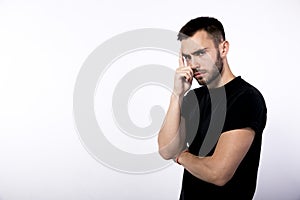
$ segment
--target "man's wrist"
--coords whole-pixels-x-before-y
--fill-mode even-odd
[[[181,104],[181,103],[183,99],[183,96],[185,95],[179,95],[173,92],[171,96],[171,99],[177,101]]]
[[[180,165],[181,165],[182,161],[182,157],[184,154],[190,152],[188,151],[190,150],[186,149],[183,151],[176,157],[175,162]]]

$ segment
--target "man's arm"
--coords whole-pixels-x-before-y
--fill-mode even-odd
[[[182,101],[182,97],[179,97],[173,94],[172,94],[170,103],[169,108],[166,115],[165,120],[160,131],[158,136],[159,152],[161,156],[165,159],[173,159],[181,152],[184,147],[185,135],[185,122],[183,117],[181,117],[180,109]]]
[[[158,136],[159,152],[161,156],[165,159],[171,159],[175,157],[180,153],[183,148],[185,139],[185,132],[182,127],[183,125],[182,120],[185,120],[181,117],[180,110],[180,106],[182,101],[182,97],[179,97],[173,94],[171,97],[171,99],[168,111],[166,115],[165,120],[159,133]]]
[[[187,170],[196,177],[207,182],[220,186],[224,185],[231,179],[239,165],[242,160],[248,151],[251,145],[255,135],[255,132],[250,128],[246,128],[242,129],[238,129],[229,131],[222,133],[217,144],[215,151],[212,156],[208,157],[199,157],[192,154],[188,152],[184,152],[180,154],[178,158],[178,162]]]
[[[173,159],[181,152],[184,147],[185,137],[185,121],[183,117],[181,117],[181,106],[185,92],[190,89],[193,77],[193,72],[190,67],[184,66],[183,59],[180,52],[179,59],[179,66],[176,71],[174,79],[174,85],[173,92],[171,96],[170,104],[163,124],[159,132],[158,137],[159,152],[161,156],[165,159]]]

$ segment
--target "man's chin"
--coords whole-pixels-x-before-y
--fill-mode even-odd
[[[196,79],[199,84],[199,85],[203,86],[207,85],[207,83],[205,79],[203,78],[198,78],[200,79]]]

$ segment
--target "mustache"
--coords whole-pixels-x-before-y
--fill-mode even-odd
[[[196,68],[192,69],[194,73],[196,72],[200,72],[200,68]]]
[[[193,70],[193,73],[200,72],[206,72],[206,70],[198,68],[191,69]]]

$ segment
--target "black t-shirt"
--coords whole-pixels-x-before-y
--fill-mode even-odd
[[[219,199],[230,199],[249,200],[253,198],[255,192],[257,179],[257,174],[259,163],[261,147],[262,133],[265,127],[266,121],[267,110],[264,99],[260,92],[254,87],[245,81],[239,76],[228,83],[224,86],[219,88],[209,89],[205,86],[189,91],[183,100],[181,114],[185,118],[186,124],[186,131],[187,135],[186,140],[190,153],[202,156],[210,156],[214,153],[215,146],[219,137],[223,132],[231,130],[249,127],[255,131],[255,136],[249,150],[240,164],[232,178],[223,186],[218,186],[201,180],[191,174],[186,169],[184,172],[180,200]]]

